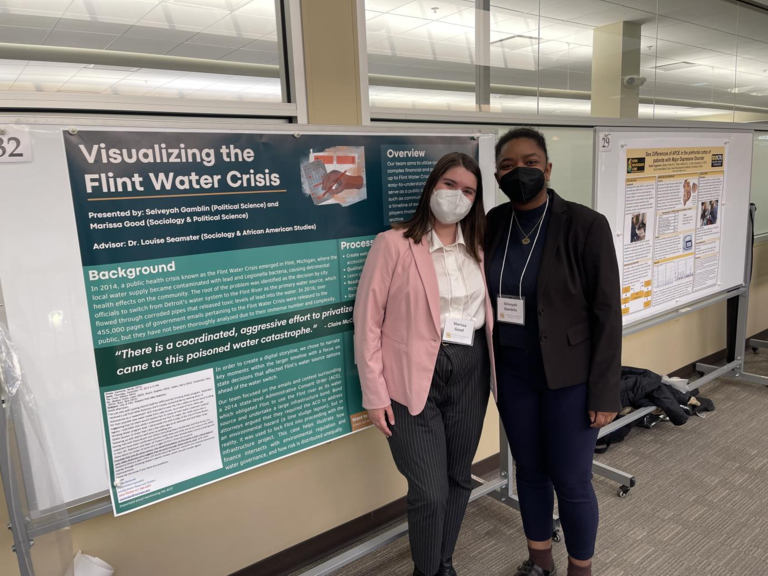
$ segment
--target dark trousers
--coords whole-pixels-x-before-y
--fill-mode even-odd
[[[557,493],[560,518],[569,555],[576,560],[589,560],[594,554],[599,517],[597,500],[592,484],[592,460],[599,430],[591,428],[587,408],[587,384],[556,390],[547,389],[546,381],[533,382],[524,377],[532,372],[524,369],[521,380],[521,362],[512,360],[502,347],[497,355],[498,397],[499,413],[505,428],[516,467],[517,488],[525,534],[528,539],[535,541],[546,541],[552,536],[554,498],[553,491]]]
[[[394,401],[392,403],[395,421],[389,443],[396,466],[408,481],[407,509],[412,558],[418,569],[429,576],[436,573],[442,560],[451,559],[471,492],[471,465],[478,446],[488,402],[490,382],[490,363],[484,330],[477,330],[473,347],[458,345],[441,346],[437,359],[430,391],[424,411],[415,416],[410,415],[406,407]]]

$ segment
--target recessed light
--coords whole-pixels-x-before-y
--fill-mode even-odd
[[[730,88],[729,87],[728,92],[736,94],[747,92],[754,89],[755,88],[754,84],[749,86],[739,87]]]
[[[692,62],[682,61],[680,62],[655,66],[653,68],[660,71],[674,71],[699,66],[699,65]]]
[[[101,65],[91,64],[84,66],[84,68],[98,70],[124,71],[131,72],[136,72],[142,69],[138,67],[127,67],[117,66]]]
[[[513,35],[494,41],[490,43],[491,45],[500,43],[519,38],[529,40],[539,41],[543,38],[524,35]]]

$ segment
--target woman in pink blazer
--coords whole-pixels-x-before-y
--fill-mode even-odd
[[[362,385],[363,404],[374,424],[387,438],[396,466],[408,481],[408,523],[415,576],[456,576],[451,560],[471,490],[471,465],[480,439],[492,378],[492,307],[486,291],[482,253],[485,225],[481,173],[476,161],[464,154],[454,152],[443,157],[435,166],[425,186],[414,217],[377,236],[368,257],[359,284],[354,314],[356,360]]]

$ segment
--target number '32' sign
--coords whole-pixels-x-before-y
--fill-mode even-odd
[[[31,138],[28,129],[14,126],[0,126],[0,163],[23,162],[27,162],[32,161],[32,153]]]

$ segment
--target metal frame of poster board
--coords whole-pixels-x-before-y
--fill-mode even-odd
[[[703,387],[720,377],[729,375],[763,385],[768,385],[768,378],[743,372],[743,362],[746,340],[749,286],[752,262],[752,237],[754,209],[749,203],[750,182],[746,182],[746,192],[739,206],[728,206],[730,212],[738,212],[739,217],[744,218],[745,227],[737,226],[731,229],[737,253],[745,254],[739,282],[726,287],[715,293],[698,298],[693,298],[672,308],[625,325],[623,332],[624,337],[658,325],[733,298],[737,298],[735,354],[734,360],[721,367],[697,364],[696,368],[703,376],[688,385],[689,391]],[[744,134],[749,136],[751,145],[753,131],[743,131],[708,129],[656,129],[595,127],[594,132],[595,158],[594,163],[595,184],[594,189],[594,205],[598,210],[601,188],[600,176],[603,172],[601,164],[606,155],[600,151],[606,144],[603,138],[607,135],[612,136],[614,141],[608,144],[614,150],[621,145],[619,134],[641,135],[662,137],[673,135],[689,138],[705,132],[709,136],[715,134],[726,138],[733,134]],[[618,496],[624,498],[636,484],[637,480],[632,474],[596,462],[592,465],[594,473],[619,483]],[[599,439],[642,418],[654,411],[656,407],[648,407],[637,410],[600,430]],[[610,194],[612,185],[615,196],[617,174],[609,172],[610,181],[603,183],[603,194]],[[606,214],[615,234],[615,220]],[[751,170],[744,170],[742,174],[751,174]],[[746,156],[751,163],[751,151]]]
[[[60,131],[73,127],[101,130],[162,131],[172,126],[174,132],[192,131],[221,133],[242,132],[281,134],[293,134],[297,139],[303,134],[409,136],[466,137],[478,140],[478,156],[481,162],[492,166],[495,135],[493,131],[430,128],[426,130],[421,127],[410,128],[310,126],[284,125],[265,125],[259,121],[209,120],[146,118],[128,119],[119,116],[71,115],[0,115],[0,125],[26,126],[35,129],[48,129]],[[106,489],[62,504],[68,513],[68,520],[61,520],[61,507],[56,506],[56,514],[47,514],[46,509],[39,509],[32,479],[32,466],[29,451],[23,436],[23,426],[16,425],[17,432],[12,439],[7,435],[5,426],[0,426],[0,442],[10,450],[0,452],[0,457],[12,452],[18,454],[20,470],[11,465],[10,459],[3,458],[2,466],[3,482],[9,509],[15,544],[20,551],[19,562],[22,576],[35,573],[32,565],[23,563],[35,538],[72,524],[111,512],[111,508]],[[508,471],[502,470],[502,480],[483,486],[480,495],[476,490],[475,497],[497,490],[500,499],[514,502],[514,495],[509,492]],[[495,204],[495,184],[491,170],[487,170],[484,178],[485,190],[484,199],[490,210]],[[3,299],[0,292],[0,318],[5,319],[6,306],[12,306],[12,302]],[[5,423],[9,403],[5,403],[1,425]],[[13,477],[23,479],[24,485],[13,484]],[[502,437],[503,447],[507,441]],[[511,457],[508,461],[511,470]]]

